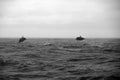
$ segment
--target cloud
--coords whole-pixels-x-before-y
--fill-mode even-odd
[[[38,0],[34,1],[35,0],[17,0],[10,5],[6,6],[6,10],[3,15],[3,16],[8,17],[9,21],[12,17],[13,18],[12,21],[15,22],[20,22],[24,23],[24,22],[28,23],[29,21],[35,23],[33,22],[38,23],[36,22],[41,23],[62,23],[60,24],[67,23],[76,22],[80,20],[80,21],[84,20],[82,21],[88,20],[94,18],[100,13],[102,13],[102,10],[99,6],[98,8],[98,4],[96,4],[93,2],[91,2],[87,3],[86,0],[85,1],[81,0],[81,1],[76,0],[75,2],[72,0],[71,1],[65,0],[56,0],[58,1],[54,0],[50,1],[51,0],[41,0],[43,1]],[[4,17],[3,19],[5,20]]]
[[[69,34],[73,32],[80,32],[84,34],[84,33],[88,35],[86,32],[87,32],[92,35],[96,33],[97,35],[102,34],[107,33],[105,34],[111,33],[111,36],[114,32],[118,32],[119,27],[120,15],[119,4],[118,6],[119,0],[0,0],[0,7],[1,5],[0,11],[1,9],[0,18],[0,29],[1,29],[3,33],[2,34],[10,30],[15,33],[19,32],[20,35],[21,31],[28,33],[32,32],[31,35],[35,36],[33,32],[30,30],[34,30],[36,33],[40,34],[39,31],[35,31],[39,29],[41,32],[41,34],[45,32],[49,31],[49,29],[51,33],[54,32],[54,33],[59,31],[58,35],[66,32],[66,34]],[[100,30],[105,32],[104,33],[100,32]],[[68,30],[69,28],[69,32]]]

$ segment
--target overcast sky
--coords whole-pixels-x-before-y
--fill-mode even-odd
[[[120,12],[120,8],[119,3],[120,5],[120,0],[0,0],[0,37],[18,37],[22,36],[29,37],[41,37],[56,38],[54,37],[61,38],[73,38],[78,36],[81,35],[85,37],[101,37],[105,38],[109,37],[120,37]]]

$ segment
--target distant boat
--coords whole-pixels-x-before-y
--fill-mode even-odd
[[[26,38],[24,37],[22,37],[20,38],[18,43],[20,43],[26,40]]]
[[[77,37],[76,40],[84,40],[85,38],[84,39],[81,35],[80,37]]]

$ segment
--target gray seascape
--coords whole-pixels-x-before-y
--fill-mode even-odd
[[[29,39],[22,43],[18,43],[18,39],[14,39],[4,38],[6,39],[1,38],[0,41],[0,80],[117,80],[120,76],[120,43],[120,39],[86,39],[82,41],[77,41],[73,39],[36,39]]]

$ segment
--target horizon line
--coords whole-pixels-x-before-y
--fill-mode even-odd
[[[41,38],[45,39],[43,38],[51,39],[55,38],[56,39],[61,39],[59,38],[64,39],[69,38],[73,39],[77,37],[25,37],[28,38],[34,38],[32,39],[36,38],[40,38],[43,39]],[[92,39],[96,38],[100,39],[98,38],[104,39],[108,39],[106,38],[111,39],[120,39],[120,37],[83,37],[87,39],[88,38],[94,38]],[[21,38],[19,37],[0,37],[1,38]]]

